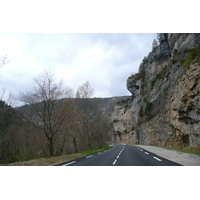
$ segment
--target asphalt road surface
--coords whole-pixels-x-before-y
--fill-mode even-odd
[[[54,165],[55,166],[182,166],[179,164],[161,157],[156,155],[141,148],[136,146],[119,144],[114,144],[113,148],[112,148],[108,150],[91,155],[65,162]]]

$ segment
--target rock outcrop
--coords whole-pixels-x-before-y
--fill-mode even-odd
[[[185,34],[162,34],[162,40],[159,46],[152,50],[147,57],[144,58],[139,68],[139,72],[127,79],[127,89],[131,92],[132,96],[126,100],[117,103],[111,116],[111,120],[116,133],[116,139],[131,143],[138,143],[146,145],[154,145],[175,147],[176,146],[195,146],[200,145],[200,34],[191,33]]]

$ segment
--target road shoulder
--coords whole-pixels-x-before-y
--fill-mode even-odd
[[[171,150],[159,147],[143,145],[136,145],[134,146],[138,146],[146,150],[164,158],[180,164],[186,166],[200,166],[200,156],[198,155],[187,153],[180,152],[175,150]]]

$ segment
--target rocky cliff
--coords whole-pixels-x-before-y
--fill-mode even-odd
[[[195,146],[200,145],[200,34],[193,33],[185,34],[162,34],[162,38],[159,45],[150,52],[148,56],[144,58],[139,68],[139,72],[127,79],[127,89],[131,92],[132,96],[126,100],[117,103],[114,108],[111,118],[115,132],[115,141],[118,140],[131,143],[138,143],[148,145],[153,145],[168,146],[172,147],[177,146]]]

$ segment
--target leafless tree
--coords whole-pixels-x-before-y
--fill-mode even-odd
[[[87,82],[85,83],[81,86],[79,86],[76,97],[79,98],[87,99],[92,97],[94,93],[94,89],[92,88],[91,87],[91,83],[90,85],[89,81],[85,81]]]
[[[89,82],[90,81],[86,81],[83,85],[79,87],[76,94],[76,98],[78,99],[79,107],[82,111],[81,113],[80,111],[81,121],[82,125],[83,123],[83,127],[85,131],[85,133],[87,140],[89,149],[92,149],[91,141],[90,136],[90,124],[92,117],[92,105],[90,103],[90,99],[92,96],[94,92],[94,90],[91,86]]]
[[[108,136],[109,125],[104,115],[103,116],[102,104],[100,100],[91,98],[94,92],[89,82],[88,81],[81,86],[80,86],[77,92],[77,98],[78,98],[77,102],[79,103],[79,118],[80,124],[78,125],[82,127],[83,136],[84,134],[86,137],[87,144],[89,148],[89,149],[96,148],[101,148],[103,144],[110,140]]]
[[[71,90],[69,87],[65,87],[62,80],[56,81],[54,74],[49,71],[45,71],[43,74],[34,79],[34,87],[32,91],[25,93],[20,93],[20,100],[26,104],[29,105],[29,109],[27,109],[23,112],[23,116],[26,120],[44,133],[46,137],[49,142],[49,150],[50,156],[54,156],[54,136],[60,132],[62,127],[62,124],[68,120],[69,114],[74,103],[73,99],[69,98],[71,94]],[[61,101],[65,96],[66,99]]]
[[[101,110],[98,115],[96,115],[93,121],[92,126],[92,138],[94,143],[97,144],[97,148],[101,148],[103,144],[104,144],[110,141],[111,140],[110,137],[109,133],[110,127],[109,123],[108,122],[104,116],[102,115]]]
[[[75,153],[78,153],[78,144],[77,140],[80,138],[81,130],[80,130],[81,128],[79,118],[80,113],[78,108],[76,107],[74,107],[73,111],[71,113],[71,120],[69,124],[68,122],[68,128],[69,132],[68,135],[72,138],[72,142],[74,146]]]

